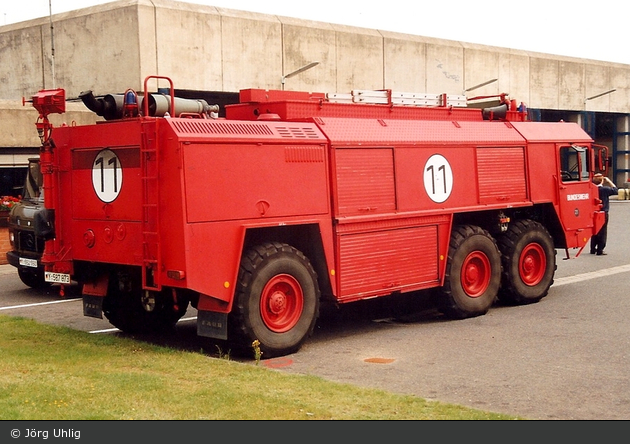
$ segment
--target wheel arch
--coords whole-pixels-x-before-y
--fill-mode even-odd
[[[247,229],[244,242],[242,254],[244,254],[251,248],[265,242],[278,242],[290,245],[299,250],[308,258],[317,274],[317,278],[322,298],[327,298],[332,297],[333,292],[331,279],[328,270],[327,260],[320,228],[315,222],[311,224],[291,225]]]
[[[531,206],[523,207],[503,208],[455,214],[453,220],[453,226],[470,224],[479,226],[486,230],[496,238],[502,233],[500,225],[498,223],[499,214],[502,213],[510,219],[510,223],[521,220],[533,220],[542,224],[549,232],[553,239],[555,248],[566,248],[566,238],[558,215],[552,203],[542,203]]]

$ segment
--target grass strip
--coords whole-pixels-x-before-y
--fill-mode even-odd
[[[95,335],[66,328],[41,324],[32,320],[18,317],[0,316],[0,420],[506,420],[519,418],[454,405],[327,381],[315,376],[293,375],[247,363],[154,345],[131,339],[107,335]]]

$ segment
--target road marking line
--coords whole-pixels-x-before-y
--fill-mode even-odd
[[[552,287],[575,283],[597,278],[604,277],[616,274],[630,271],[630,264],[609,268],[591,272],[585,273],[563,278],[554,279],[554,283]]]
[[[115,332],[120,331],[118,328],[112,328],[110,329],[105,329],[99,330],[89,331],[90,334],[107,333]],[[177,323],[182,322],[188,321],[195,320],[197,319],[196,315],[195,317],[185,318],[180,319]]]
[[[75,298],[71,299],[68,299],[52,301],[37,303],[21,305],[14,306],[0,307],[0,310],[6,310],[24,308],[39,306],[54,304],[68,302],[79,301],[82,299],[80,298]]]
[[[88,333],[92,334],[105,333],[107,333],[121,331],[117,328],[110,328],[112,329],[108,329],[89,331]]]

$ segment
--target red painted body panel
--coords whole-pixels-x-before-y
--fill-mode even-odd
[[[532,176],[531,185],[532,193],[531,198],[534,203],[545,202],[552,202],[564,231],[568,248],[583,247],[594,232],[599,230],[598,216],[593,214],[593,210],[597,208],[598,192],[587,176],[578,181],[562,183],[560,176],[560,168],[556,161],[559,149],[575,144],[589,146],[593,141],[576,123],[566,122],[539,122],[534,125],[528,125],[521,122],[513,122],[514,128],[529,141],[529,155],[528,159]]]
[[[205,121],[172,119],[168,121],[170,128],[164,138],[176,141],[171,152],[179,153],[178,165],[179,187],[161,188],[161,201],[176,202],[183,209],[182,220],[175,224],[172,218],[161,218],[162,222],[172,226],[168,231],[177,232],[183,228],[183,243],[178,239],[165,239],[161,241],[165,269],[185,270],[186,279],[178,284],[231,304],[235,286],[246,227],[269,227],[305,223],[330,224],[329,208],[328,167],[325,139],[315,125],[306,123],[289,125],[275,122],[247,122]],[[182,255],[182,263],[169,259]],[[203,310],[205,298],[200,303]],[[167,278],[164,283],[171,285]]]
[[[183,172],[185,190],[186,218],[188,223],[236,220],[265,217],[281,217],[302,216],[327,213],[329,204],[327,185],[327,166],[325,146],[305,146],[234,144],[196,144],[185,144],[182,148],[184,161]]]
[[[488,121],[458,121],[454,120],[444,121],[425,120],[417,121],[385,119],[368,119],[334,118],[325,117],[313,119],[335,146],[365,144],[388,146],[406,144],[417,146],[435,145],[445,147],[454,145],[461,145],[465,143],[480,145],[496,146],[502,144],[522,144],[526,141],[513,127],[510,122]]]
[[[523,137],[531,143],[550,142],[554,142],[563,141],[568,143],[587,144],[591,143],[592,139],[582,129],[578,124],[570,122],[536,122],[532,124],[533,122],[526,123],[524,122],[511,122],[511,124]]]
[[[440,281],[440,254],[444,252],[438,248],[439,235],[438,228],[448,226],[450,220],[447,216],[421,217],[364,222],[357,221],[340,225],[337,230],[338,256],[338,271],[339,299],[345,302],[373,296],[388,294],[395,290],[400,291],[408,291],[437,286]]]
[[[140,188],[140,153],[139,146],[131,147],[114,147],[106,145],[104,146],[116,153],[125,172],[124,177],[125,183],[123,183],[118,196],[115,201],[106,203],[99,199],[88,198],[82,201],[82,205],[76,205],[72,207],[74,219],[108,219],[118,221],[139,221],[142,214],[142,207],[137,205],[138,197],[137,192]],[[71,176],[74,189],[94,192],[92,176],[93,165],[98,154],[105,147],[101,146],[94,148],[77,149],[73,151]]]
[[[61,261],[78,260],[120,264],[140,264],[142,245],[140,225],[141,207],[138,203],[141,186],[139,172],[140,125],[138,121],[126,121],[111,124],[76,127],[61,127],[55,129],[55,170],[54,179],[56,200],[47,198],[46,207],[56,209],[56,239],[48,242],[47,251]],[[123,186],[117,199],[112,202],[103,202],[96,194],[92,176],[93,166],[99,152],[106,149],[117,153],[126,172]],[[93,233],[93,245],[88,248],[88,229]],[[63,271],[65,264],[58,264],[56,270]]]
[[[526,141],[513,129],[497,121],[494,132],[487,130],[488,123],[463,122],[455,131],[459,137],[445,136],[440,139],[439,134],[454,130],[453,122],[395,122],[385,128],[373,120],[321,119],[321,126],[337,149],[332,152],[335,157],[337,193],[332,194],[337,199],[336,214],[340,217],[362,214],[408,211],[453,210],[461,211],[464,206],[470,211],[489,205],[529,205],[526,176],[525,149]],[[437,153],[445,158],[452,171],[452,192],[446,201],[438,203],[432,201],[423,184],[424,169],[429,158]],[[490,142],[490,134],[495,134],[497,141]],[[386,141],[390,135],[392,140]]]

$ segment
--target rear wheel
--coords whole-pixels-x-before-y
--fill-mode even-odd
[[[516,222],[510,225],[508,231],[501,236],[498,241],[499,247],[502,253],[503,268],[502,283],[502,288],[499,298],[503,301],[518,304],[527,304],[537,302],[548,294],[548,290],[552,284],[556,268],[556,253],[551,235],[540,223],[530,220]]]
[[[103,313],[112,325],[127,333],[147,333],[172,330],[179,319],[185,314],[189,301],[175,301],[172,290],[164,288],[161,292],[142,290],[140,273],[112,272],[107,294],[103,302]]]
[[[254,340],[259,340],[263,358],[285,355],[296,352],[307,337],[312,334],[319,313],[320,293],[316,274],[309,260],[298,250],[286,244],[274,243],[266,243],[248,251],[241,261],[235,307],[229,321],[231,335],[236,338],[242,347],[250,347]]]
[[[495,241],[488,232],[477,226],[466,225],[454,228],[450,242],[449,252],[444,284],[440,301],[440,309],[449,317],[461,319],[485,314],[495,302],[500,284],[501,274],[501,263],[500,254]]]

